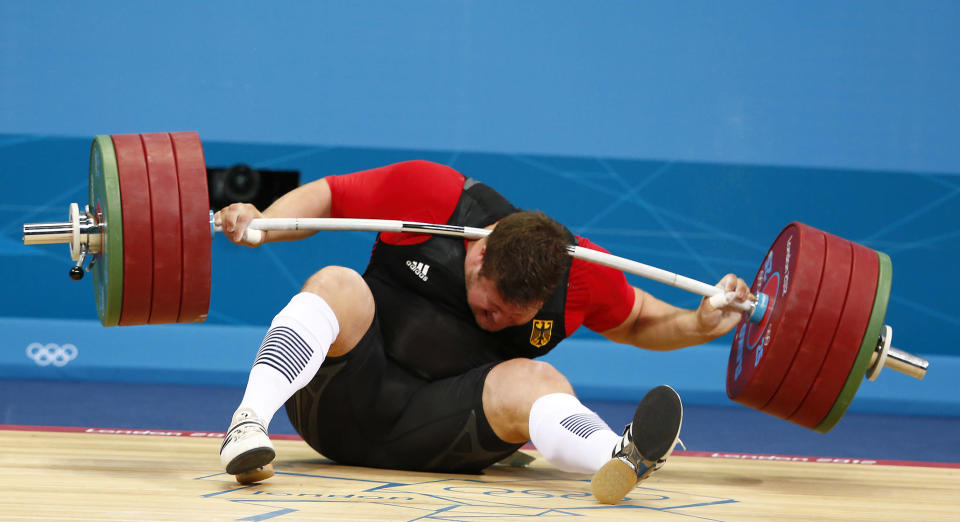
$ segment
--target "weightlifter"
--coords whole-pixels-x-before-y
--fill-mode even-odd
[[[266,431],[273,416],[283,404],[295,429],[313,449],[342,464],[424,471],[477,472],[509,456],[529,440],[553,466],[568,472],[593,474],[593,492],[602,502],[616,502],[664,462],[678,440],[683,410],[678,394],[668,386],[655,387],[638,404],[632,423],[619,435],[578,400],[569,381],[551,365],[535,360],[583,325],[616,342],[654,350],[670,350],[704,343],[730,332],[742,317],[739,311],[715,308],[704,298],[696,310],[676,308],[629,284],[622,272],[569,257],[568,244],[600,248],[537,211],[520,211],[493,189],[446,166],[424,161],[410,161],[350,174],[325,177],[291,191],[262,212],[249,204],[233,204],[217,212],[215,220],[234,243],[242,244],[249,220],[262,217],[358,217],[441,223],[492,229],[491,235],[478,240],[396,233],[379,233],[365,273],[331,265],[316,272],[272,321],[252,366],[246,389],[219,453],[228,474],[240,474],[267,465],[276,455]],[[717,284],[742,302],[752,298],[745,281],[730,273]],[[267,231],[263,242],[303,239],[311,231]]]

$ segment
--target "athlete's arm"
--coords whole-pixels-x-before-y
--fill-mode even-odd
[[[221,226],[224,233],[233,243],[249,246],[254,246],[242,242],[243,235],[250,221],[259,218],[300,217],[330,217],[331,193],[327,179],[320,179],[300,186],[284,195],[262,212],[250,203],[234,203],[215,213],[214,217],[215,223]],[[312,235],[315,231],[272,231],[263,231],[262,243],[277,241],[289,241],[301,239]]]
[[[215,219],[232,242],[239,243],[250,220],[258,218],[302,217],[307,218],[347,217],[378,219],[396,219],[444,223],[453,211],[465,178],[452,168],[427,161],[409,161],[344,175],[330,176],[303,185],[287,193],[261,212],[249,203],[235,203],[216,213]],[[312,235],[316,231],[266,231],[262,242],[298,240]]]
[[[618,326],[600,333],[607,338],[616,342],[654,350],[669,350],[706,343],[731,331],[739,322],[742,316],[741,312],[728,309],[717,309],[710,304],[708,299],[704,298],[696,310],[680,308],[669,304],[640,289],[634,287],[635,298],[632,309],[626,319]],[[737,292],[737,300],[746,300],[749,296],[749,289],[744,281],[729,273],[717,284],[727,292]]]

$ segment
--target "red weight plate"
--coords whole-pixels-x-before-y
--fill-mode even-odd
[[[200,322],[206,319],[209,305],[211,278],[211,240],[209,218],[210,207],[208,193],[205,161],[200,138],[196,132],[176,132],[170,134],[176,162],[179,186],[182,239],[182,264],[183,270],[181,300],[178,322]]]
[[[728,364],[727,381],[727,393],[732,400],[758,410],[766,405],[781,384],[802,339],[814,306],[824,264],[826,242],[823,232],[803,224],[795,222],[787,226],[776,239],[752,284],[752,292],[764,292],[770,299],[764,320],[760,324],[749,323],[745,318],[737,328]]]
[[[837,330],[822,366],[807,395],[796,411],[787,420],[808,428],[815,428],[826,415],[836,401],[850,373],[861,346],[874,304],[878,278],[879,262],[876,252],[863,246],[851,242],[853,254],[852,273],[846,299]]]
[[[802,340],[798,348],[794,359],[781,385],[768,404],[761,409],[765,412],[785,419],[794,412],[808,392],[819,371],[836,331],[844,304],[851,274],[852,262],[852,248],[849,241],[825,232],[826,252],[823,272],[815,305]]]
[[[123,294],[119,325],[137,325],[146,324],[150,315],[153,277],[152,221],[150,212],[143,211],[150,207],[150,194],[146,163],[142,144],[139,135],[133,134],[111,136],[117,158],[118,174],[120,185],[121,209],[125,232],[123,240]]]
[[[166,133],[150,133],[140,135],[144,148],[149,177],[151,198],[150,210],[153,224],[153,296],[149,324],[176,323],[179,313],[181,290],[182,257],[179,191],[176,166],[170,136]]]

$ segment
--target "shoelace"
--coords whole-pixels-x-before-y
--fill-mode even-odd
[[[238,440],[252,431],[258,430],[262,432],[266,435],[266,428],[258,421],[252,419],[248,416],[243,420],[233,426],[226,435],[224,441],[221,446],[221,454],[228,443],[232,440]]]
[[[624,429],[623,435],[612,453],[612,458],[620,458],[624,460],[637,472],[638,476],[644,475],[650,467],[643,463],[643,459],[634,446],[630,452],[624,452],[626,447],[632,444],[632,437],[630,431],[631,425],[627,424]],[[653,467],[654,472],[659,469],[666,463],[666,456],[656,461]],[[668,455],[678,444],[685,452],[687,448],[679,437]]]
[[[632,438],[630,432],[631,425],[627,424],[624,429],[621,438],[618,442],[614,448],[612,452],[612,456],[616,456],[624,450],[628,445],[632,443]]]

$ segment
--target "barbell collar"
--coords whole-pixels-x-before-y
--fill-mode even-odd
[[[69,207],[69,217],[70,221],[64,222],[24,224],[22,230],[23,245],[54,244],[65,243],[70,246],[71,260],[78,261],[82,251],[84,255],[94,255],[102,252],[102,236],[103,226],[90,214],[88,206],[84,212],[80,212],[77,203],[71,203]]]
[[[69,271],[69,275],[72,280],[78,281],[82,279],[84,274],[83,266],[86,260],[86,257],[88,253],[88,248],[86,244],[81,244],[78,258],[74,266]]]

